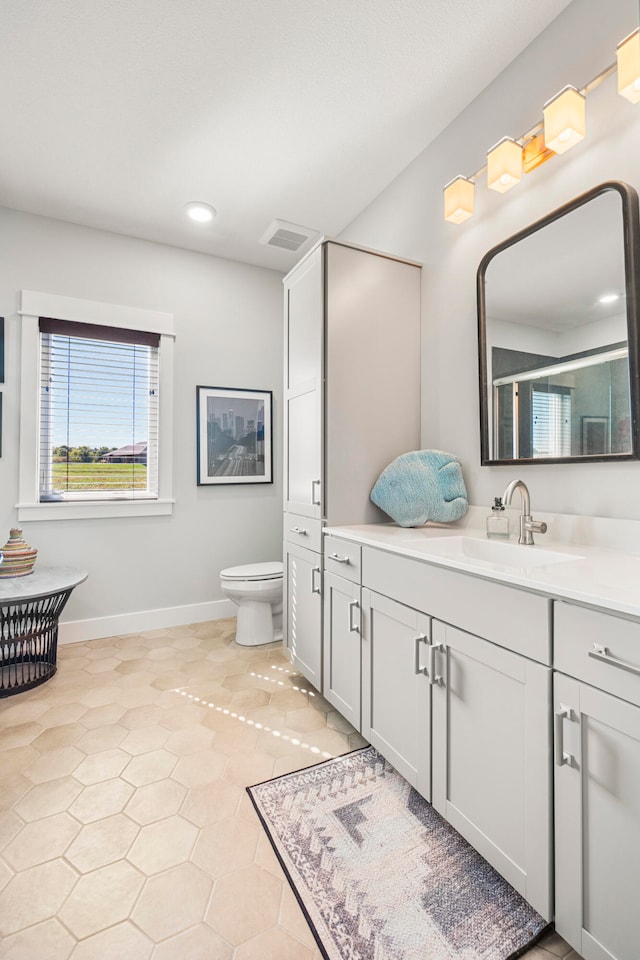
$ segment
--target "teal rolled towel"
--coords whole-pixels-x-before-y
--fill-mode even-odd
[[[401,526],[410,527],[422,525],[428,521],[449,522],[460,519],[468,510],[468,499],[459,459],[452,454],[437,450],[421,450],[403,454],[390,463],[381,473],[370,494],[371,500]]]

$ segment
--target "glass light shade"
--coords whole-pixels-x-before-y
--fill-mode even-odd
[[[444,216],[447,221],[458,224],[469,218],[474,213],[474,182],[462,176],[458,176],[444,187]]]
[[[565,153],[583,139],[586,133],[586,99],[574,86],[567,86],[543,107],[545,145],[558,154]]]
[[[636,30],[617,45],[618,92],[634,104],[640,102],[640,30]]]
[[[497,143],[487,154],[487,185],[491,189],[504,193],[520,181],[522,174],[523,147],[512,138],[506,137]]]

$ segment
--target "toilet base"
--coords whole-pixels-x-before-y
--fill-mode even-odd
[[[274,622],[271,603],[267,602],[245,600],[238,606],[237,617],[236,643],[249,646],[266,644],[282,638],[282,632],[280,624],[280,636],[275,636],[277,626]]]

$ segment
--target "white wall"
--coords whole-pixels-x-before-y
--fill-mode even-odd
[[[518,467],[480,467],[478,375],[476,317],[476,271],[482,257],[491,247],[584,191],[605,180],[621,179],[640,190],[640,106],[635,107],[617,95],[615,75],[587,98],[587,139],[573,150],[548,162],[503,196],[488,190],[484,179],[476,187],[476,215],[460,227],[443,222],[442,187],[459,172],[468,175],[483,167],[485,151],[504,135],[519,136],[542,118],[542,104],[568,83],[581,87],[615,59],[616,44],[638,26],[638,0],[575,0],[547,30],[418,157],[343,234],[341,238],[423,261],[423,342],[422,445],[448,450],[461,457],[471,502],[489,504],[515,475],[525,480],[532,493],[533,510],[640,519],[640,497],[633,495],[640,484],[640,463],[545,465]]]
[[[565,356],[587,350],[622,342],[627,339],[627,320],[625,314],[618,314],[608,318],[573,328],[558,335],[558,341],[559,356]]]
[[[63,616],[66,621],[84,621],[137,611],[148,611],[221,600],[218,572],[226,566],[281,558],[281,484],[282,283],[277,272],[0,208],[0,314],[5,316],[6,363],[2,459],[0,463],[0,545],[16,519],[18,488],[19,354],[20,322],[16,312],[18,292],[21,288],[171,312],[175,314],[174,513],[172,517],[23,522],[24,538],[39,549],[39,564],[66,564],[88,568],[90,579],[73,593]],[[200,487],[196,485],[196,384],[274,390],[274,484]],[[95,636],[105,632],[87,625],[86,632]],[[150,626],[159,622],[147,617]]]

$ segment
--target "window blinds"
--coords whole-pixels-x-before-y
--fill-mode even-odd
[[[536,390],[535,386],[532,391],[532,444],[534,457],[565,457],[571,455],[571,396],[568,391],[558,392]]]
[[[102,326],[40,318],[41,371],[39,484],[41,501],[68,500],[149,499],[158,496],[158,463],[159,335]]]

